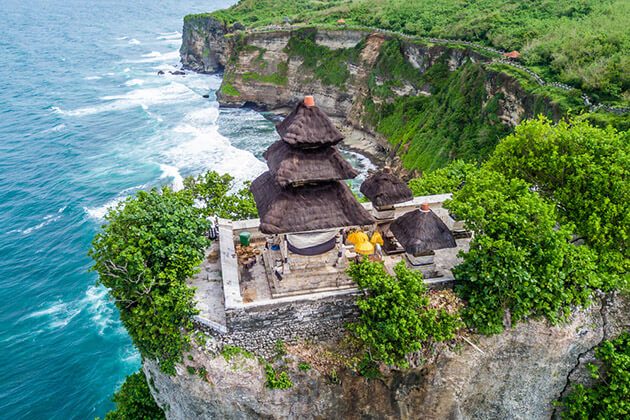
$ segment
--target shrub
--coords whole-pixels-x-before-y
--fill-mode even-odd
[[[595,279],[593,273],[592,253],[587,246],[576,246],[571,244],[571,226],[556,226],[557,214],[554,205],[546,202],[522,180],[507,178],[498,173],[483,169],[475,176],[468,179],[464,187],[454,193],[452,201],[445,203],[449,210],[465,221],[467,228],[475,232],[469,251],[463,255],[463,263],[454,268],[454,275],[459,282],[458,293],[468,302],[462,313],[468,324],[483,333],[497,333],[503,331],[503,316],[509,315],[513,323],[529,316],[543,316],[554,323],[564,318],[570,311],[571,305],[582,305],[588,302]]]
[[[193,199],[187,191],[174,192],[167,187],[161,190],[141,191],[134,197],[130,197],[107,214],[106,219],[107,223],[94,239],[90,255],[96,261],[92,269],[99,273],[99,282],[108,287],[119,311],[122,321],[142,356],[157,359],[163,372],[174,373],[174,364],[182,360],[182,352],[189,346],[190,338],[185,331],[191,328],[191,318],[196,312],[193,301],[194,292],[185,281],[194,274],[203,257],[203,253],[208,243],[205,235],[209,225],[198,210],[193,205]]]
[[[271,364],[266,363],[264,367],[266,376],[266,386],[271,389],[285,389],[292,388],[293,384],[289,377],[287,372],[283,371],[279,372],[275,370]]]
[[[563,409],[561,414],[563,419],[625,419],[630,415],[630,333],[625,332],[616,339],[602,342],[595,350],[595,355],[601,361],[601,366],[590,365],[592,377],[598,381],[594,386],[588,387],[578,384],[562,403]]]
[[[246,358],[254,358],[253,354],[246,350],[240,347],[229,345],[225,345],[221,350],[221,354],[228,363],[237,356],[242,356]]]
[[[258,217],[257,209],[251,192],[247,183],[241,188],[237,190],[237,186],[232,176],[228,174],[221,175],[214,171],[209,171],[204,174],[194,177],[187,177],[184,181],[185,189],[190,192],[195,200],[202,204],[202,211],[205,216],[216,216],[228,219],[244,219]]]
[[[156,420],[165,419],[164,413],[156,403],[151,394],[144,373],[140,371],[127,377],[120,389],[113,395],[112,399],[116,404],[116,409],[111,411],[105,416],[105,420]]]
[[[395,268],[396,277],[387,274],[382,264],[365,260],[349,266],[348,273],[365,294],[356,301],[360,311],[359,321],[348,327],[366,346],[370,359],[402,367],[408,366],[406,355],[420,349],[423,343],[430,340],[441,341],[453,338],[460,323],[458,315],[451,315],[442,310],[439,311],[430,307],[427,289],[419,272],[410,270],[401,262]]]
[[[468,176],[475,173],[478,170],[476,165],[459,160],[456,160],[449,163],[446,167],[425,173],[419,178],[415,178],[409,181],[409,186],[415,196],[429,195],[451,193],[463,186]]]
[[[630,269],[630,172],[630,132],[618,132],[612,128],[602,129],[594,127],[584,121],[560,122],[555,124],[543,117],[527,121],[517,127],[515,133],[507,137],[500,142],[488,163],[490,167],[503,173],[508,177],[518,177],[533,185],[541,195],[556,205],[561,223],[571,223],[575,225],[575,232],[587,242],[597,253],[601,282],[598,286],[605,289],[628,286],[628,273]]]

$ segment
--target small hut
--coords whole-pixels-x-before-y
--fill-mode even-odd
[[[423,203],[420,210],[413,210],[396,219],[390,226],[391,231],[397,240],[405,250],[408,259],[412,265],[425,265],[433,263],[433,259],[434,251],[445,248],[452,248],[456,247],[456,242],[452,234],[444,222],[432,211],[427,203]]]
[[[307,96],[277,127],[281,140],[271,145],[265,153],[269,170],[252,182],[251,189],[260,215],[260,232],[267,234],[283,234],[283,251],[285,262],[288,254],[285,249],[299,255],[317,255],[333,249],[337,241],[339,228],[374,224],[374,220],[356,199],[342,180],[356,177],[357,173],[342,157],[335,146],[344,138],[330,120],[315,104],[312,96]]]
[[[404,182],[394,175],[389,167],[386,167],[381,170],[373,172],[362,184],[360,190],[373,204],[375,211],[375,217],[378,219],[391,219],[393,216],[393,205],[412,200],[413,196],[412,192]]]
[[[511,59],[519,59],[521,55],[519,51],[514,50],[510,52],[503,53],[503,57]]]

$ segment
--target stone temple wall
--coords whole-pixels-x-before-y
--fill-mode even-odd
[[[356,319],[358,312],[356,305],[356,293],[345,293],[318,299],[296,299],[290,303],[282,302],[252,307],[246,307],[226,310],[227,333],[222,333],[200,321],[196,321],[197,327],[211,334],[222,343],[241,347],[264,357],[273,357],[275,343],[279,340],[290,343],[303,339],[316,341],[334,339],[342,335],[346,324]]]

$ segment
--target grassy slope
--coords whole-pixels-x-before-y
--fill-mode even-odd
[[[283,23],[285,16],[297,23],[333,24],[342,17],[348,25],[373,26],[418,35],[470,40],[509,50],[516,49],[524,53],[523,60],[547,77],[572,84],[589,92],[598,99],[620,104],[628,104],[630,100],[630,30],[630,2],[623,0],[480,0],[473,1],[459,0],[337,0],[327,1],[305,0],[242,0],[230,9],[212,13],[227,23],[239,22],[251,27]]]

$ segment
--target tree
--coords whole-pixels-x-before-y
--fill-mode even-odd
[[[364,260],[349,266],[348,273],[365,294],[356,301],[360,311],[359,321],[348,327],[365,345],[371,360],[381,361],[389,365],[408,366],[407,355],[420,349],[423,343],[429,340],[440,341],[451,339],[460,325],[458,314],[452,315],[443,310],[430,308],[428,294],[421,273],[410,270],[401,262],[395,268],[396,278],[386,273],[383,264]]]
[[[465,221],[467,228],[475,233],[468,252],[463,255],[463,262],[453,269],[456,279],[461,283],[457,290],[467,303],[462,314],[467,323],[482,333],[498,333],[504,329],[504,316],[512,322],[517,322],[528,316],[544,316],[554,324],[569,313],[571,305],[580,305],[588,302],[594,282],[592,256],[588,247],[570,244],[572,225],[556,226],[557,214],[554,205],[546,202],[522,180],[507,178],[496,172],[483,169],[476,176],[469,178],[462,189],[454,193],[452,200],[445,203],[446,207]]]
[[[195,200],[202,204],[202,210],[205,216],[216,216],[228,219],[240,219],[253,218],[258,216],[257,209],[252,194],[249,189],[249,183],[237,190],[234,178],[228,174],[221,175],[214,171],[210,171],[196,177],[187,177],[184,181],[185,188],[192,194]]]
[[[112,399],[116,404],[116,409],[111,411],[105,416],[105,420],[156,420],[165,419],[164,413],[156,403],[151,394],[145,376],[141,370],[127,377],[120,389],[115,393]]]
[[[195,273],[196,267],[201,263],[208,241],[205,236],[208,229],[208,223],[199,210],[194,207],[192,195],[186,191],[174,192],[166,187],[161,190],[141,191],[134,197],[130,197],[107,214],[103,231],[95,236],[90,254],[95,262],[93,269],[99,273],[99,282],[108,287],[118,309],[123,323],[141,354],[159,360],[161,369],[168,373],[174,373],[174,364],[181,360],[182,352],[190,342],[185,331],[191,327],[191,318],[196,312],[193,300],[194,290],[186,284],[186,280]]]
[[[451,193],[460,188],[469,176],[475,173],[478,169],[476,165],[459,160],[451,161],[446,167],[422,174],[422,177],[416,178],[409,181],[409,186],[415,196],[439,194]]]
[[[571,122],[562,121],[556,124],[543,117],[523,123],[517,127],[515,133],[503,139],[488,162],[489,167],[502,173],[508,177],[519,177],[534,186],[541,195],[556,204],[560,218],[560,223],[571,223],[575,225],[576,233],[597,252],[602,281],[601,288],[608,289],[621,286],[628,287],[628,274],[630,270],[630,185],[628,181],[630,173],[630,131],[618,132],[612,128],[602,129],[591,126],[588,122],[575,120]]]

